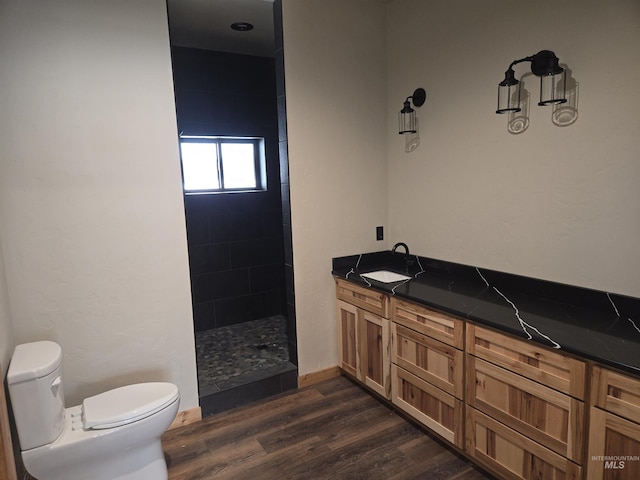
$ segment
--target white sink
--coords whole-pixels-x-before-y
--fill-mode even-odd
[[[411,279],[412,277],[385,270],[378,270],[380,271],[375,271],[361,274],[361,276],[375,280],[379,282],[386,283],[390,283],[402,281]]]

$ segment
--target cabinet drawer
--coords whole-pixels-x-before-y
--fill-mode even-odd
[[[582,463],[582,452],[584,420],[584,403],[569,396],[544,386],[492,364],[468,355],[467,360],[468,383],[467,403],[526,436],[544,445],[548,448],[580,464]]]
[[[455,317],[409,302],[394,297],[391,304],[392,316],[393,321],[411,329],[430,336],[436,339],[462,350],[464,346],[463,337],[463,333],[464,325],[463,321]]]
[[[343,280],[336,280],[336,292],[337,298],[344,301],[385,318],[389,318],[389,297],[385,294],[359,286]]]
[[[518,340],[500,333],[468,323],[467,328],[467,352],[475,356],[504,367],[509,370],[524,376],[581,400],[585,400],[585,363],[567,356],[550,351],[532,342]]]
[[[591,407],[590,414],[589,455],[590,460],[587,465],[587,480],[605,480],[640,479],[640,425],[595,407]]]
[[[500,474],[503,478],[513,480],[531,480],[535,479],[554,480],[579,480],[581,476],[581,467],[530,439],[472,408],[468,408],[466,429],[467,433],[466,444],[467,453],[475,459],[482,465]]]
[[[448,393],[460,399],[463,399],[463,352],[449,345],[405,327],[392,322],[392,346],[391,361],[401,367],[420,378],[429,382]]]
[[[635,422],[640,423],[640,380],[614,372],[599,366],[594,366],[592,377],[592,392],[591,403]]]
[[[462,448],[463,442],[463,405],[461,401],[396,365],[392,363],[391,367],[392,375],[392,401],[396,406],[433,431],[452,443]]]

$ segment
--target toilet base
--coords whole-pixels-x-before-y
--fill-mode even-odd
[[[73,421],[81,412],[81,406],[71,407],[65,411],[65,428],[63,434],[54,443],[21,452],[25,467],[30,474],[40,480],[168,480],[168,473],[161,441],[161,437],[175,417],[180,399],[176,399],[173,403],[157,413],[136,422],[113,428],[101,430],[87,430],[74,428]]]
[[[25,467],[30,474],[39,480],[151,480],[168,480],[168,472],[160,440],[151,444],[122,453],[114,458],[96,462],[94,457],[91,461],[60,465],[59,469],[49,467],[44,469],[37,461],[33,462],[28,453],[23,451],[22,455]]]

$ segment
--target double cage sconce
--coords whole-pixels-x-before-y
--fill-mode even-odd
[[[498,87],[498,105],[496,113],[501,114],[512,112],[520,112],[522,109],[520,105],[521,97],[521,82],[516,79],[513,67],[517,64],[524,62],[531,62],[531,72],[540,78],[540,97],[539,106],[552,105],[566,103],[566,80],[565,69],[559,66],[559,60],[552,51],[542,50],[536,54],[512,62],[505,73],[505,77]]]

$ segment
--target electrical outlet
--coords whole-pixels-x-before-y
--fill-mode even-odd
[[[381,241],[379,240],[383,240],[383,226],[377,226],[376,229],[376,240]]]

